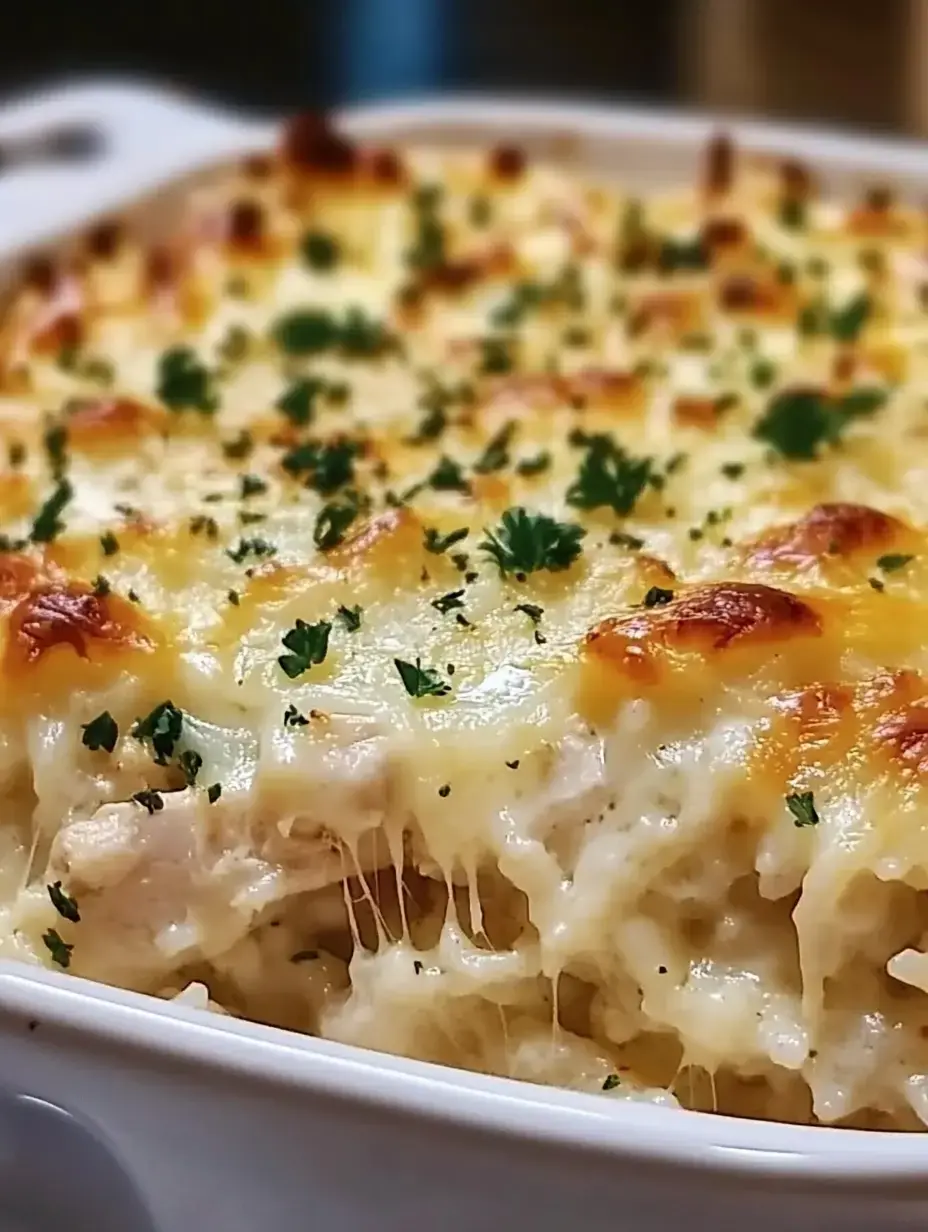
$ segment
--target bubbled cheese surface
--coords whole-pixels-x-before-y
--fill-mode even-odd
[[[928,487],[928,223],[879,189],[862,202],[819,201],[812,169],[761,163],[714,142],[700,182],[656,198],[524,160],[518,151],[360,150],[306,119],[291,126],[280,153],[224,174],[191,195],[183,225],[165,248],[147,249],[116,224],[95,227],[63,260],[31,262],[0,327],[0,527],[0,954],[356,1044],[580,1090],[779,1119],[908,1129],[928,1123],[928,653],[925,649]]]

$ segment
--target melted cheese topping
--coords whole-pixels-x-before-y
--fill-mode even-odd
[[[306,117],[290,125],[281,148],[197,190],[170,248],[148,248],[115,223],[97,226],[66,260],[33,260],[1,323],[0,626],[0,953],[362,1045],[578,1089],[784,1119],[906,1128],[928,1120],[928,801],[928,664],[921,627],[928,593],[926,218],[876,190],[859,206],[817,201],[807,169],[738,157],[723,138],[710,145],[702,183],[647,200],[555,167],[527,165],[519,151],[361,150]]]

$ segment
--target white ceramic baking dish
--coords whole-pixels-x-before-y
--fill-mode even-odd
[[[750,1227],[752,1232],[923,1229],[928,1225],[928,1135],[891,1135],[759,1123],[623,1103],[461,1073],[319,1041],[9,964],[0,964],[0,1090],[33,1098],[0,1101],[0,1228],[147,1229],[130,1193],[79,1129],[82,1122],[126,1173],[158,1232],[418,1231],[467,1232],[500,1229],[666,1232],[684,1220],[693,1232]],[[147,89],[107,85],[72,89],[23,104],[0,117],[0,136],[63,118],[98,119],[110,140],[110,157],[97,167],[36,170],[0,186],[0,236],[12,253],[57,236],[101,211],[133,202],[138,225],[158,229],[168,221],[180,175],[271,140],[272,129]],[[601,108],[462,100],[360,110],[343,118],[354,133],[381,138],[431,137],[449,140],[518,140],[530,149],[618,173],[629,182],[651,184],[690,175],[712,120]],[[838,192],[877,178],[918,194],[928,189],[928,149],[751,124],[730,125],[744,145],[808,158]]]

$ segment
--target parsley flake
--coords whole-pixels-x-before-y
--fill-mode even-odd
[[[149,789],[145,789],[132,795],[131,799],[138,804],[146,809],[149,815],[153,815],[157,812],[162,811],[164,807],[164,802],[160,793],[154,790]]]
[[[436,490],[459,491],[466,493],[470,491],[470,486],[464,476],[461,466],[455,461],[443,455],[426,481],[429,486]]]
[[[293,382],[276,401],[275,406],[294,426],[301,427],[307,426],[314,416],[315,400],[324,388],[324,383],[317,378],[302,378]]]
[[[54,491],[40,508],[33,522],[30,534],[31,541],[35,543],[50,543],[66,528],[59,516],[73,497],[73,489],[67,479],[62,479]]]
[[[259,537],[253,538],[240,538],[235,548],[227,550],[225,554],[234,562],[238,564],[243,563],[250,555],[259,558],[263,558],[276,554],[276,546]]]
[[[541,473],[549,468],[553,459],[549,451],[542,450],[534,456],[522,459],[516,465],[516,473],[523,477],[531,477]]]
[[[219,401],[214,388],[214,377],[189,347],[179,346],[170,349],[162,354],[159,361],[156,391],[158,398],[171,409],[177,411],[193,409],[205,414],[212,414],[218,409]]]
[[[356,499],[329,503],[322,507],[316,519],[313,535],[314,542],[321,551],[327,551],[339,545],[344,539],[349,528],[359,514],[359,505]]]
[[[510,459],[508,448],[516,429],[515,421],[508,421],[494,436],[489,442],[481,455],[473,464],[474,471],[479,474],[489,474],[508,466]]]
[[[813,791],[789,794],[785,796],[785,802],[794,819],[794,825],[798,828],[818,825],[820,818],[815,806]]]
[[[207,786],[207,799],[209,804],[211,805],[217,802],[222,793],[222,789],[221,784],[217,783]]]
[[[290,704],[284,712],[283,721],[285,727],[300,727],[308,725],[309,721],[305,716],[301,714],[295,706]]]
[[[261,477],[251,474],[245,474],[240,477],[240,498],[247,499],[254,495],[258,495],[266,493],[268,489],[268,484]]]
[[[55,929],[50,929],[41,936],[43,942],[50,953],[52,961],[64,969],[68,969],[71,961],[71,956],[74,946],[64,941]]]
[[[887,395],[883,389],[863,387],[837,399],[830,398],[822,391],[811,388],[785,390],[773,397],[752,431],[754,436],[768,443],[785,457],[794,460],[812,460],[817,457],[821,446],[836,443],[847,426],[854,420],[871,415],[885,403]]]
[[[120,545],[115,535],[111,532],[107,530],[100,538],[100,545],[103,552],[104,556],[108,557],[116,554],[119,550]]]
[[[77,901],[63,890],[62,882],[59,880],[47,886],[47,891],[50,899],[58,914],[70,922],[79,923],[81,919]]]
[[[91,751],[98,751],[102,749],[109,753],[113,753],[118,737],[118,725],[107,709],[93,719],[89,723],[82,725],[82,744]]]
[[[478,546],[496,562],[501,574],[526,574],[541,570],[558,571],[568,568],[578,557],[586,530],[578,524],[560,522],[544,514],[532,514],[520,505],[505,511],[498,526],[486,532],[487,536]]]
[[[292,311],[277,319],[272,326],[272,339],[281,350],[288,354],[298,356],[314,354],[334,346],[338,337],[338,325],[332,314],[324,310],[303,309]]]
[[[300,252],[307,265],[317,272],[330,272],[338,263],[340,256],[340,248],[337,240],[330,234],[318,231],[311,231],[305,234],[300,244]]]
[[[441,697],[451,692],[451,685],[442,680],[438,672],[432,669],[421,667],[421,659],[417,657],[414,664],[405,661],[398,658],[394,659],[394,663],[406,691],[411,697],[418,698],[429,696]]]
[[[616,1073],[610,1073],[604,1080],[602,1084],[602,1091],[608,1091],[613,1090],[621,1084],[621,1077]]]
[[[340,604],[335,615],[347,632],[355,632],[360,629],[362,621],[362,608],[358,605],[348,607]]]
[[[522,612],[527,615],[533,624],[537,626],[540,622],[544,614],[544,610],[541,606],[529,603],[520,603],[514,607],[514,611]]]
[[[178,758],[178,764],[183,774],[187,786],[193,786],[203,764],[203,758],[197,751],[188,749],[181,752]]]
[[[577,478],[567,491],[566,501],[575,508],[588,509],[608,507],[624,517],[632,512],[638,499],[654,476],[651,458],[633,458],[606,433],[583,437],[586,454],[581,464]]]
[[[466,538],[469,533],[469,527],[463,527],[454,530],[443,536],[436,528],[426,528],[424,536],[424,546],[427,551],[434,554],[442,554],[455,544]]]
[[[181,736],[183,724],[183,713],[168,700],[159,704],[146,716],[137,720],[131,730],[131,735],[140,742],[150,742],[156,764],[167,765]]]
[[[450,592],[436,599],[431,601],[431,606],[436,609],[439,613],[444,614],[454,609],[461,608],[464,606],[462,598],[465,592],[463,588],[458,590]]]
[[[643,605],[647,608],[651,608],[668,604],[674,599],[674,591],[656,586],[652,586],[646,593],[643,600]]]
[[[242,460],[248,457],[254,448],[254,441],[251,433],[243,429],[238,436],[230,441],[222,443],[222,450],[225,457],[231,460]]]
[[[298,618],[293,628],[283,636],[282,643],[290,653],[279,656],[277,661],[285,673],[291,680],[305,673],[313,664],[322,664],[327,654],[331,623],[326,621],[310,624]]]
[[[880,556],[876,561],[877,567],[886,573],[894,572],[903,568],[916,558],[911,554],[897,554],[893,553]]]

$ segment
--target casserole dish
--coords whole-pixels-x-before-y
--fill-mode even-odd
[[[774,1125],[590,1099],[368,1054],[109,990],[5,964],[1,983],[3,1038],[0,1083],[68,1109],[96,1125],[139,1188],[156,1227],[305,1227],[309,1207],[323,1227],[493,1226],[519,1219],[549,1229],[580,1217],[586,1226],[661,1229],[679,1217],[685,1192],[695,1226],[732,1226],[748,1218],[766,1230],[790,1220],[799,1227],[919,1227],[925,1216],[923,1168],[927,1157],[921,1137]],[[377,141],[433,139],[485,144],[516,136],[531,154],[576,161],[651,187],[694,176],[698,149],[711,130],[707,121],[571,108],[464,102],[360,112],[345,119],[352,132]],[[928,167],[913,150],[736,124],[733,132],[747,146],[808,158],[836,192],[852,192],[875,176],[916,192]],[[86,213],[112,208],[142,188],[266,143],[266,132],[160,99],[150,102],[173,132],[201,133],[200,144],[158,164],[98,181],[98,197],[78,197]],[[135,226],[155,234],[171,226],[172,210],[188,184],[174,182],[131,207]],[[34,218],[21,237],[30,244],[84,218]],[[75,1192],[72,1220],[92,1225]],[[156,147],[171,150],[168,135]]]

